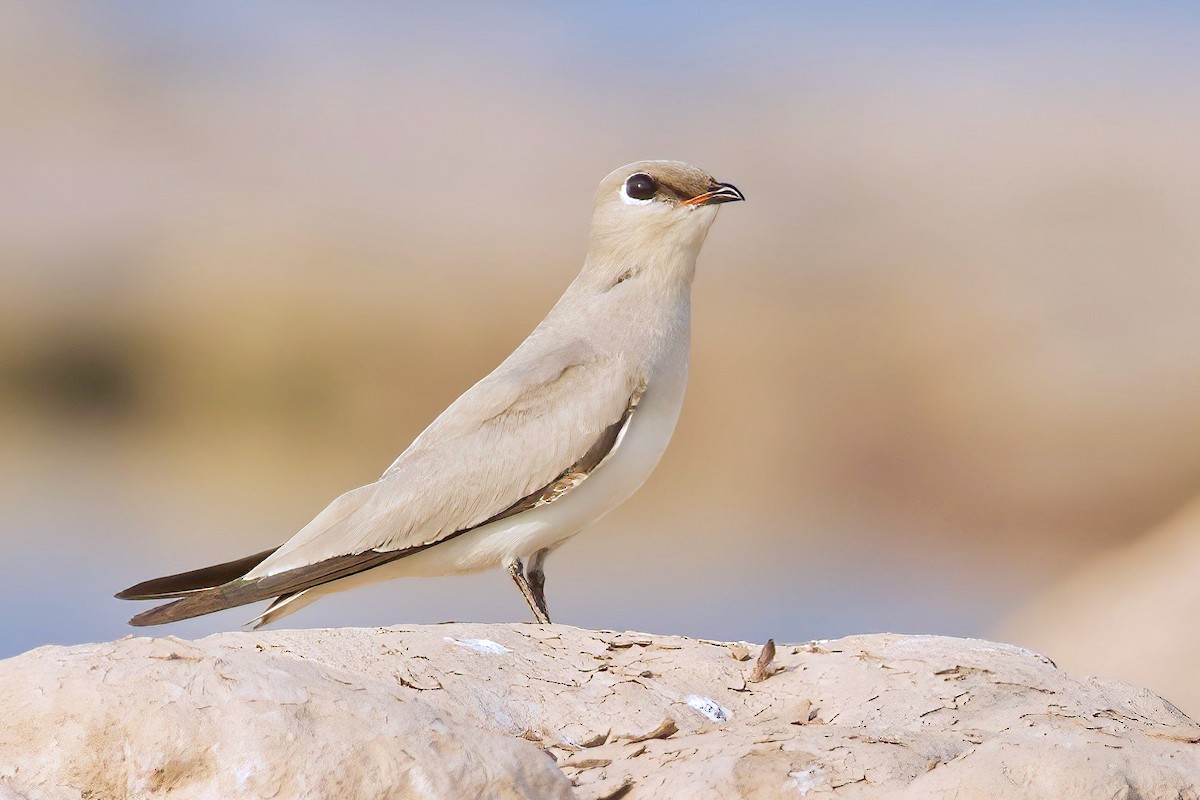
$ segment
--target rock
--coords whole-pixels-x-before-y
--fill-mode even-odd
[[[999,630],[1005,638],[1053,652],[1058,663],[1069,669],[1085,668],[1151,687],[1191,715],[1200,714],[1200,682],[1197,678],[1197,665],[1200,661],[1200,627],[1196,623],[1196,609],[1200,608],[1200,498],[1153,531],[1093,559],[1004,623]]]
[[[228,633],[197,640],[130,638],[99,645],[44,647],[0,663],[0,800],[135,798],[556,798],[809,797],[996,798],[1193,797],[1200,780],[1200,727],[1147,690],[1114,681],[1072,676],[1030,651],[982,641],[922,636],[873,635],[776,649],[772,674],[758,684],[747,680],[755,665],[732,658],[729,644],[674,637],[587,631],[564,626],[446,624],[441,626]]]

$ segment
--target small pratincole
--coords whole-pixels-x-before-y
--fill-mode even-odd
[[[690,343],[690,296],[697,257],[721,203],[744,200],[740,190],[687,163],[649,160],[622,167],[603,179],[596,194],[588,252],[580,273],[539,326],[502,364],[451,404],[374,483],[343,493],[282,546],[226,563],[140,583],[117,594],[120,599],[175,599],[132,617],[130,624],[141,626],[171,622],[268,599],[274,600],[254,622],[259,626],[276,621],[324,595],[391,578],[466,573],[506,567],[540,623],[550,623],[544,595],[544,563],[549,552],[631,496],[656,466],[670,439],[684,399]]]

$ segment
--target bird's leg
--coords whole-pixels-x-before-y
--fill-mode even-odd
[[[536,623],[548,624],[550,620],[534,597],[533,591],[530,586],[525,574],[524,566],[520,558],[513,558],[507,565],[509,573],[524,597],[534,615]]]
[[[536,605],[535,616],[539,609],[541,614],[545,619],[546,623],[551,623],[544,595],[545,577],[543,566],[546,558],[551,548],[544,548],[534,553],[527,571],[527,579]]]

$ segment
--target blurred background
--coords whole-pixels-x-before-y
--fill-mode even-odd
[[[1200,387],[1200,7],[1188,2],[726,4],[722,3],[476,4],[143,2],[4,3],[0,25],[0,657],[42,644],[113,639],[139,606],[110,599],[131,582],[256,552],[288,538],[338,493],[374,479],[437,413],[506,355],[542,317],[581,264],[594,185],[615,166],[646,157],[688,159],[744,190],[750,202],[724,209],[702,256],[694,296],[694,347],[689,397],[672,447],[642,492],[551,559],[547,592],[557,621],[583,626],[785,642],[881,630],[999,637],[1044,651],[1065,667],[1145,683],[1196,715],[1200,706],[1193,666],[1200,654],[1200,505]],[[501,573],[392,583],[323,600],[283,624],[315,626],[528,619],[520,596]],[[190,636],[235,628],[259,609],[241,609],[155,631]]]

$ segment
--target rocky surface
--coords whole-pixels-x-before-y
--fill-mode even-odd
[[[769,661],[757,645],[700,641],[680,637],[588,631],[564,626],[447,624],[415,627],[228,633],[197,640],[130,638],[105,644],[41,648],[0,663],[0,799],[203,798],[815,798],[1195,798],[1200,779],[1200,727],[1152,693],[1120,682],[1070,675],[1035,653],[986,641],[917,636],[875,635],[778,647]]]

